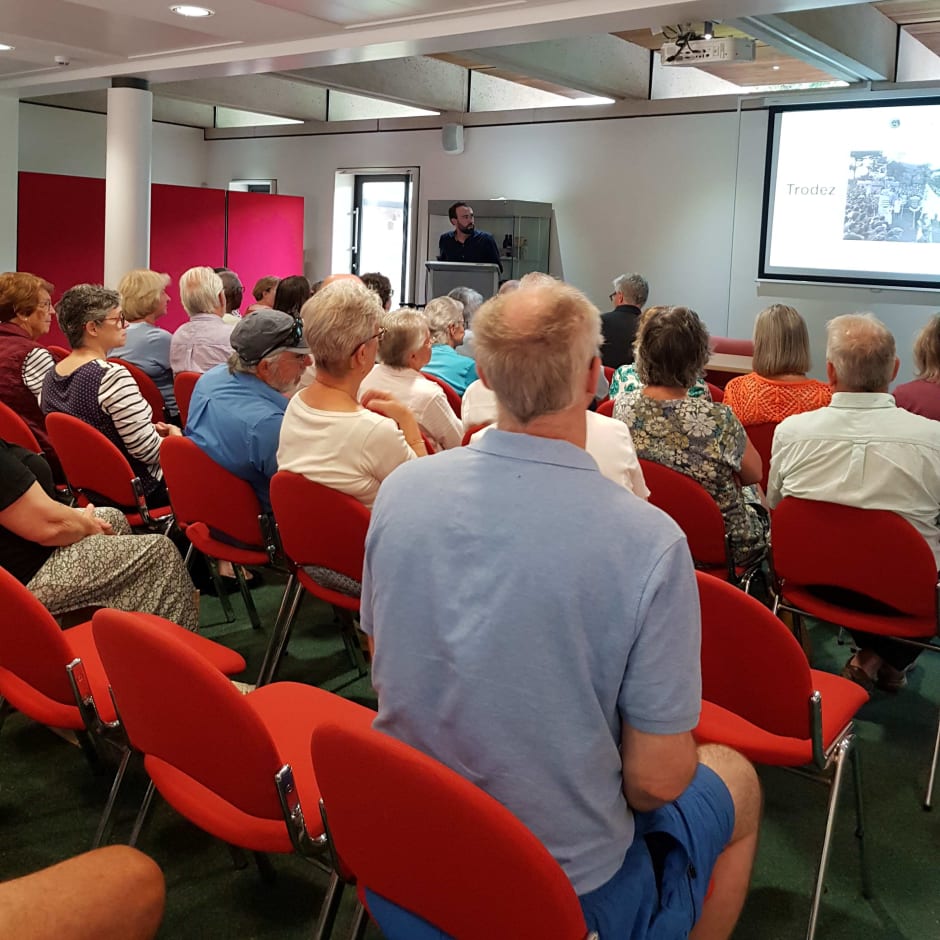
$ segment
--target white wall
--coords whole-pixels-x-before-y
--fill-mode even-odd
[[[19,108],[19,171],[104,178],[106,155],[106,115],[20,103]],[[154,122],[153,129],[152,182],[198,187],[206,185],[207,161],[207,146],[201,129]]]

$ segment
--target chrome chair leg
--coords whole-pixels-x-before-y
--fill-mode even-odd
[[[268,644],[256,684],[258,688],[273,681],[289,639],[295,619],[305,592],[303,585],[299,583],[295,575],[292,575],[282,600],[281,611],[288,607],[285,617],[279,612],[278,619]],[[292,588],[293,594],[288,605],[288,598]]]
[[[859,850],[863,897],[870,899],[874,897],[874,891],[872,886],[871,871],[865,838],[864,808],[862,786],[861,759],[857,741],[853,741],[848,755],[852,764],[853,786],[856,808],[856,829],[855,834],[859,841]]]
[[[357,902],[356,909],[353,918],[350,933],[350,940],[365,940],[366,932],[369,921],[369,917],[363,905]]]
[[[138,839],[149,812],[155,792],[155,785],[150,781],[134,824],[128,844],[132,847],[136,846]]]
[[[314,940],[330,940],[344,890],[345,884],[336,873],[332,871],[323,903],[321,907],[314,935]]]
[[[95,849],[99,848],[106,837],[110,832],[114,808],[132,752],[128,746],[124,751],[113,781],[106,804],[90,848]]]
[[[4,697],[0,697],[0,728],[1,730],[6,718],[15,710]]]
[[[234,568],[240,592],[246,608],[253,629],[260,630],[261,626],[260,618],[253,601],[242,567],[234,564]]]
[[[807,929],[806,940],[813,940],[815,935],[829,856],[836,812],[839,799],[846,754],[851,746],[851,740],[847,737],[837,747],[834,754],[834,773],[831,781],[824,838],[811,904],[810,915]]]
[[[929,812],[932,808],[932,798],[938,763],[938,758],[940,758],[940,716],[938,718],[937,730],[930,771],[924,802],[924,810]]]
[[[218,560],[205,556],[213,582],[217,592],[227,623],[231,623],[235,621],[235,615],[231,603],[221,579],[218,568]]]

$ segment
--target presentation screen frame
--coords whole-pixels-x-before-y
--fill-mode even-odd
[[[884,191],[883,204],[892,193],[884,181],[895,186],[886,169],[899,161],[891,159],[893,131],[905,126],[905,117],[936,118],[938,139],[935,162],[918,164],[934,183],[940,180],[940,96],[911,98],[886,98],[881,100],[779,105],[769,107],[760,238],[758,280],[859,286],[891,289],[940,291],[940,193],[925,180],[922,200],[899,194],[892,204],[878,206],[886,227],[879,233],[876,218],[863,236],[850,229],[863,228],[850,217],[850,200],[862,197],[878,197]],[[821,167],[820,172],[778,180],[783,164],[793,163],[792,153],[781,156],[781,135],[788,116],[809,112],[830,112],[812,117],[804,124],[816,123],[821,135],[853,112],[869,112],[870,119],[885,123],[884,139],[890,146],[865,150],[831,132],[839,149],[824,155],[815,149],[816,139],[804,140],[807,168]],[[822,224],[806,223],[805,238],[791,238],[792,243],[781,241],[780,226],[813,218],[814,206],[827,197],[818,190],[833,191],[834,203],[821,213]],[[864,115],[856,115],[860,140],[865,139]],[[803,253],[810,263],[781,263],[781,252],[789,262]],[[785,194],[790,201],[781,212],[778,199]],[[897,241],[875,240],[884,231]],[[833,263],[812,263],[828,254]],[[888,221],[888,211],[901,207]],[[932,238],[928,245],[921,238]]]

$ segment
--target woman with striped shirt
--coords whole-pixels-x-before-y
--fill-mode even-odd
[[[126,321],[120,308],[120,294],[101,285],[82,284],[72,288],[63,295],[58,305],[59,324],[73,348],[73,352],[46,374],[42,392],[43,413],[63,412],[78,418],[101,432],[124,453],[141,482],[150,505],[167,501],[159,461],[161,437],[181,434],[180,429],[162,422],[152,423],[152,411],[129,372],[121,365],[107,361],[108,350],[125,344]]]

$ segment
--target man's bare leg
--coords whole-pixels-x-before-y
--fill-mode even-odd
[[[762,803],[760,784],[753,766],[737,752],[720,745],[704,745],[698,751],[699,761],[717,774],[727,786],[735,806],[735,823],[731,840],[717,860],[713,870],[713,884],[711,896],[704,903],[702,915],[690,934],[691,940],[725,940],[730,937],[742,909],[747,893],[757,846]]]
[[[110,846],[83,854],[32,874],[0,884],[0,936],[29,940],[149,940],[156,934],[163,916],[165,891],[163,875],[156,863],[139,851],[126,846]]]

